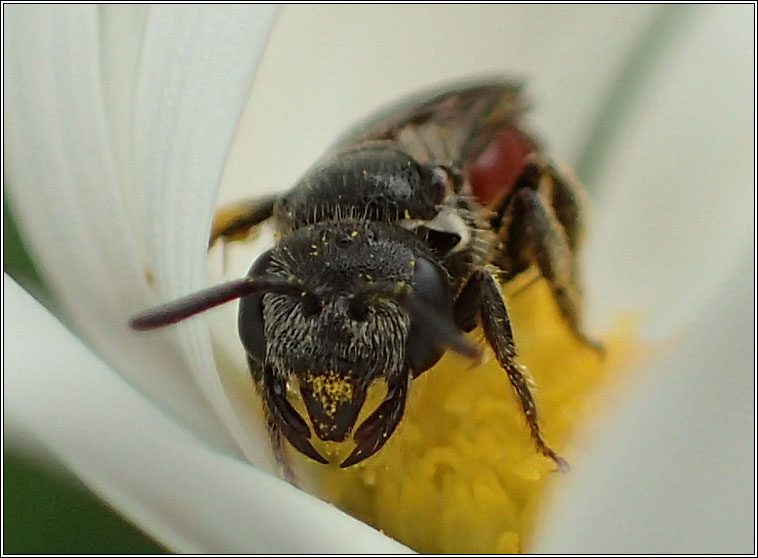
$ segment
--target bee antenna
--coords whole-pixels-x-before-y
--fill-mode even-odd
[[[435,339],[457,353],[471,359],[480,360],[482,355],[478,347],[471,343],[453,322],[420,297],[408,285],[400,286],[390,283],[384,284],[380,283],[367,286],[352,299],[352,304],[359,306],[371,299],[388,298],[395,301],[408,312],[413,320],[427,330],[431,339]]]
[[[298,296],[309,296],[316,297],[314,293],[302,286],[279,278],[263,276],[254,278],[247,277],[219,285],[193,293],[177,300],[143,311],[130,319],[129,324],[134,330],[142,331],[154,329],[174,324],[209,309],[235,299],[241,298],[256,292],[273,292]]]
[[[429,334],[429,339],[436,339],[452,350],[461,355],[474,360],[480,360],[482,356],[478,347],[469,341],[466,337],[451,320],[443,316],[436,310],[410,291],[402,300],[398,299],[401,305],[407,309],[412,316]]]

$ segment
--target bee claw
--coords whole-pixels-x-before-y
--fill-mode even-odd
[[[560,473],[566,473],[570,472],[571,468],[569,463],[565,459],[561,457],[556,455],[554,459],[554,463],[556,464],[556,468],[551,472]]]

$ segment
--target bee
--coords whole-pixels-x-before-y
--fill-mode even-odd
[[[582,235],[581,188],[545,155],[539,141],[521,122],[528,107],[520,83],[500,79],[452,85],[408,99],[370,119],[341,140],[284,195],[240,201],[217,211],[208,244],[244,238],[264,221],[271,221],[278,234],[275,246],[256,259],[246,277],[198,292],[139,314],[130,321],[133,329],[144,330],[167,326],[228,301],[239,299],[238,329],[254,383],[262,399],[274,454],[287,473],[284,441],[314,461],[328,463],[311,443],[312,432],[323,441],[344,442],[351,434],[355,447],[339,466],[351,467],[382,449],[402,419],[412,381],[435,365],[448,349],[476,359],[480,351],[464,334],[481,325],[484,337],[515,391],[537,450],[565,469],[567,463],[544,441],[529,380],[518,358],[508,311],[501,294],[501,285],[532,266],[545,278],[561,316],[578,340],[600,352],[603,346],[586,336],[581,324],[581,295],[576,258]],[[378,379],[387,383],[385,399],[355,428],[369,386]],[[289,401],[287,385],[298,386],[308,417],[308,422]]]

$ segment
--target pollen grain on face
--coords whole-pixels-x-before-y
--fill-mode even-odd
[[[350,381],[346,378],[337,374],[333,370],[326,373],[309,377],[308,382],[315,398],[318,399],[327,416],[334,417],[339,403],[347,403],[351,401],[353,396],[353,386]]]

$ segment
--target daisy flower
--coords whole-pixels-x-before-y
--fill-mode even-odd
[[[471,552],[751,552],[754,526],[753,222],[754,80],[752,61],[754,7],[560,6],[395,6],[367,7],[169,6],[9,6],[4,9],[6,194],[58,311],[57,319],[5,276],[5,437],[64,467],[136,525],[174,552],[248,553]],[[483,368],[467,372],[452,357],[420,388],[406,425],[371,464],[343,475],[302,465],[309,494],[277,478],[255,397],[226,308],[149,335],[129,331],[127,319],[137,311],[211,284],[223,268],[219,251],[206,255],[207,236],[215,206],[234,198],[283,191],[291,185],[351,123],[410,91],[460,77],[495,73],[526,79],[536,105],[530,120],[559,158],[575,163],[595,198],[584,255],[589,325],[609,340],[609,360],[599,363],[566,344],[539,283],[516,297],[506,290],[524,360],[536,378],[544,428],[572,458],[572,472],[556,475],[532,447],[507,382],[496,392],[497,375]],[[430,444],[424,420],[437,409],[436,418],[457,417],[451,440]],[[409,460],[418,453],[418,476],[393,474],[392,452]],[[232,272],[271,239],[263,236],[225,262]],[[633,333],[617,324],[632,312],[635,316]],[[507,438],[491,438],[501,423]]]

